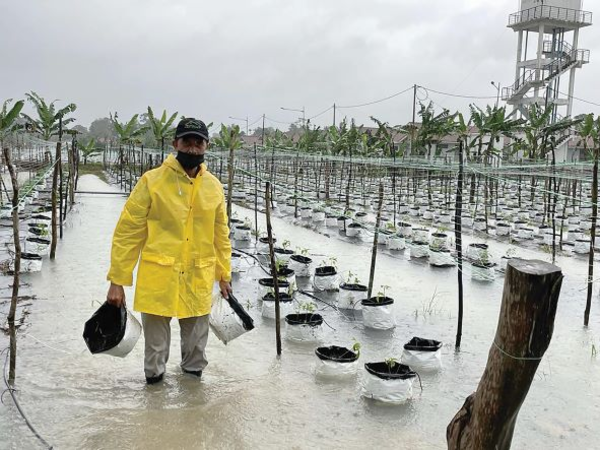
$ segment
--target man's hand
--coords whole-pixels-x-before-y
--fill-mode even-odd
[[[226,300],[229,296],[229,294],[233,292],[232,288],[230,283],[226,281],[219,281],[219,285],[221,294]]]
[[[123,286],[117,285],[112,283],[108,291],[107,298],[108,303],[114,306],[119,307],[125,304],[125,295]]]

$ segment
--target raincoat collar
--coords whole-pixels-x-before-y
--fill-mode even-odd
[[[174,170],[184,176],[189,177],[179,162],[173,154],[170,154],[162,164]],[[201,163],[200,170],[196,176],[201,176],[205,173],[207,169],[205,163]]]

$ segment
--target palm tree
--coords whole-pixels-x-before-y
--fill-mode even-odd
[[[586,152],[590,151],[589,145],[592,144],[591,151],[594,163],[593,166],[592,194],[592,220],[590,238],[590,246],[588,270],[588,282],[586,306],[584,314],[584,326],[588,326],[591,307],[591,302],[593,290],[593,271],[597,217],[598,210],[597,206],[598,196],[598,165],[600,149],[600,117],[594,119],[594,114],[588,114],[577,126],[577,130],[583,146]]]
[[[167,120],[167,111],[163,109],[163,113],[160,119],[156,118],[151,107],[148,105],[148,117],[151,130],[155,140],[160,146],[163,153],[163,158],[164,160],[165,139],[174,136],[174,130],[172,125],[177,116],[178,112],[173,113]]]
[[[38,116],[37,120],[27,115],[23,114],[31,131],[39,133],[44,140],[49,141],[51,137],[59,134],[62,126],[62,130],[69,124],[75,121],[75,118],[64,118],[69,114],[75,111],[77,107],[73,102],[60,109],[55,107],[56,99],[49,104],[41,97],[37,93],[33,92],[25,94],[28,100],[34,104]]]

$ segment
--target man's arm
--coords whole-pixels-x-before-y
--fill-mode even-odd
[[[216,211],[214,233],[214,246],[216,257],[216,264],[215,279],[219,282],[222,295],[225,297],[231,292],[230,280],[231,282],[231,244],[229,236],[228,218],[226,211],[225,198],[222,194],[222,200]]]
[[[112,283],[107,296],[107,300],[116,306],[120,306],[125,300],[122,286],[131,286],[133,282],[133,271],[138,260],[141,249],[147,237],[147,218],[151,203],[146,178],[142,177],[136,185],[124,207],[114,233],[111,254],[111,266],[106,279]]]

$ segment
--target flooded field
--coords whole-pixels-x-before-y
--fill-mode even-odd
[[[382,251],[378,259],[374,291],[387,284],[387,295],[395,299],[396,328],[389,332],[367,331],[355,317],[348,317],[323,304],[317,305],[326,322],[324,343],[351,346],[354,338],[362,344],[361,363],[401,356],[403,344],[415,335],[443,341],[443,370],[434,374],[422,373],[423,392],[416,387],[414,399],[406,405],[391,407],[360,397],[361,366],[358,378],[345,382],[319,380],[314,376],[315,346],[284,342],[282,359],[275,358],[275,323],[261,317],[256,280],[264,276],[262,270],[248,257],[233,282],[234,291],[255,319],[257,329],[225,347],[211,334],[207,351],[209,363],[201,382],[180,373],[178,332],[174,332],[168,371],[164,384],[146,387],[143,371],[143,341],[125,360],[90,355],[81,336],[84,323],[104,299],[112,233],[125,199],[117,196],[81,196],[67,223],[56,261],[45,264],[41,272],[22,276],[30,286],[23,294],[33,295],[27,326],[20,330],[16,386],[22,406],[39,431],[56,448],[114,449],[211,448],[251,449],[258,448],[376,448],[444,449],[446,425],[478,384],[495,331],[504,279],[499,275],[491,284],[472,281],[465,267],[465,313],[461,353],[454,354],[457,308],[456,268],[431,268],[426,261],[410,260],[409,252]],[[560,256],[556,261],[565,274],[552,343],[540,367],[518,419],[513,445],[514,449],[596,448],[593,426],[600,415],[600,363],[592,351],[600,346],[596,329],[600,319],[600,303],[595,292],[589,330],[582,329],[587,265],[585,258]],[[369,243],[341,237],[336,228],[316,231],[291,223],[289,219],[273,218],[273,228],[278,241],[290,240],[292,249],[305,247],[317,265],[324,259],[335,256],[340,275],[350,271],[367,283],[370,260]],[[37,444],[7,396],[0,410],[0,448],[34,448]],[[83,176],[78,187],[84,191],[117,191],[93,176]],[[549,255],[534,248],[518,248],[519,257],[549,260]],[[510,245],[490,240],[490,256],[498,261]],[[237,217],[253,219],[254,212],[236,206]],[[6,348],[7,337],[0,335],[0,348]],[[253,253],[253,245],[244,247],[234,242],[235,246]],[[130,306],[133,300],[133,290],[126,290]],[[259,226],[265,230],[264,217],[259,214]],[[9,285],[9,277],[2,277],[2,288]],[[327,301],[335,301],[331,295],[321,297]],[[3,302],[9,291],[2,289]]]

